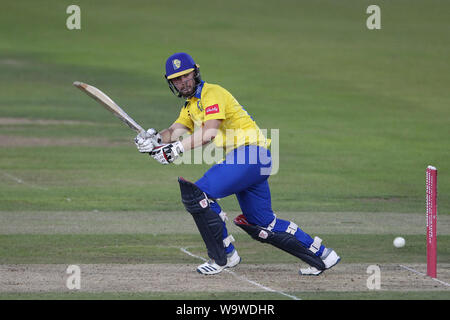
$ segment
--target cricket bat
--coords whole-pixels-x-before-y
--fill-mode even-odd
[[[73,85],[78,88],[97,101],[104,107],[111,112],[122,121],[126,124],[132,129],[138,133],[145,132],[143,133],[147,132],[136,122],[120,107],[109,97],[99,89],[93,86],[79,81],[74,81]]]

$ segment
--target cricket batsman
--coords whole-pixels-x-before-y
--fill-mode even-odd
[[[225,159],[211,167],[200,179],[193,183],[182,178],[178,178],[182,202],[186,209],[191,215],[205,244],[210,260],[198,266],[197,271],[202,274],[209,275],[220,273],[224,268],[231,268],[240,263],[241,259],[233,244],[234,238],[228,234],[226,226],[226,214],[216,200],[235,194],[243,214],[234,219],[234,223],[256,240],[270,244],[295,256],[307,263],[309,267],[299,271],[299,275],[318,275],[337,264],[341,259],[333,249],[325,247],[319,237],[313,238],[302,230],[294,222],[281,219],[274,214],[271,204],[271,197],[268,180],[271,167],[270,141],[263,135],[259,127],[248,113],[227,90],[218,85],[208,83],[202,80],[199,67],[189,54],[181,52],[172,55],[167,59],[165,67],[165,77],[171,92],[185,101],[178,117],[170,127],[159,132],[152,128],[145,134],[139,134],[135,139],[135,143],[140,153],[148,153],[158,162],[166,165],[171,163],[184,152],[212,143],[225,150]]]

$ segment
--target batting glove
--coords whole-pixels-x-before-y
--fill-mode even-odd
[[[161,140],[162,142],[161,136],[155,129],[151,128],[144,132],[139,133],[134,140],[139,152],[143,153],[147,153],[151,152],[154,148],[161,145]]]
[[[150,153],[150,157],[151,156],[160,163],[163,164],[169,164],[171,163],[184,152],[184,149],[181,142],[179,141],[176,142],[172,144],[167,144],[155,147]]]

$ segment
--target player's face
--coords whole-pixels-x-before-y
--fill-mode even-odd
[[[172,79],[171,81],[182,95],[187,97],[191,95],[193,92],[195,88],[194,71],[193,71],[189,73]]]

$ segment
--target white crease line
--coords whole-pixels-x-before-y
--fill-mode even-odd
[[[244,276],[238,275],[234,272],[230,270],[226,269],[223,270],[227,272],[228,272],[237,278],[245,281],[258,287],[270,292],[272,292],[280,294],[290,298],[294,300],[301,300],[301,299],[295,296],[287,294],[281,291],[278,291],[260,284],[247,278]],[[186,249],[184,248],[180,248],[181,251],[191,256],[201,260],[204,261],[208,261],[204,258],[193,254]]]
[[[39,186],[38,185],[34,185],[26,182],[19,178],[15,176],[5,172],[2,172],[4,176],[5,176],[20,184],[27,186],[44,190],[48,190],[48,188]]]
[[[408,267],[403,265],[398,265],[401,267],[407,270],[420,275],[423,276],[427,276],[427,275],[414,269]],[[436,278],[430,278],[433,280],[446,286],[450,287],[450,284],[440,280]]]

